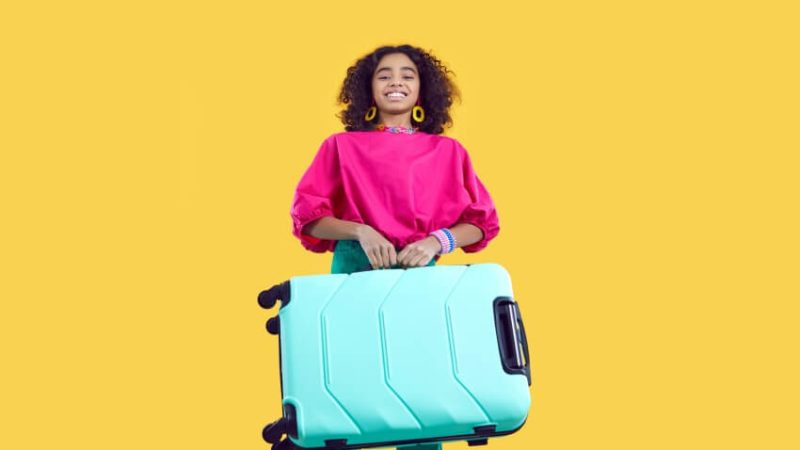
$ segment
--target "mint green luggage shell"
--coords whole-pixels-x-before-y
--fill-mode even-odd
[[[296,436],[291,436],[292,443],[305,448],[325,447],[328,440],[346,440],[346,447],[392,446],[399,443],[453,440],[475,434],[475,427],[495,426],[494,435],[508,434],[523,426],[530,407],[529,381],[525,374],[507,374],[501,362],[493,304],[498,297],[514,298],[509,273],[499,264],[473,264],[369,271],[345,274],[297,276],[290,279],[291,301],[280,309],[280,340],[283,404],[294,406],[296,418]]]

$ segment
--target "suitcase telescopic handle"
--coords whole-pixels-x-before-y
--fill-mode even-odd
[[[530,365],[528,344],[523,322],[516,302],[507,297],[500,297],[494,302],[495,320],[498,343],[503,369],[509,374],[525,374],[530,385]]]
[[[519,340],[521,348],[523,352],[524,360],[524,366],[526,371],[526,375],[530,378],[530,361],[528,344],[523,321],[520,315],[518,305],[516,302],[514,304],[515,316],[519,334],[520,338]]]

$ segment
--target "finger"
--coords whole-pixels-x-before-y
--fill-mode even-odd
[[[420,267],[424,267],[425,266],[430,262],[431,258],[426,255],[422,255],[424,256],[417,262],[416,261],[416,266]]]
[[[362,251],[367,258],[369,262],[370,267],[373,269],[375,268],[375,261],[371,251],[368,245],[366,245],[362,244],[361,247]]]
[[[405,262],[406,256],[408,252],[408,247],[405,247],[398,253],[397,258],[397,263],[404,266]]]
[[[433,258],[432,256],[425,255],[419,263],[419,266],[422,267],[427,266]]]
[[[419,252],[418,258],[417,258],[413,261],[413,265],[418,266],[423,266],[427,264],[430,260],[431,259],[431,255],[426,251],[421,249]]]
[[[389,249],[386,247],[382,247],[381,250],[382,262],[383,260],[384,267],[389,268],[391,267],[390,262],[389,253]]]
[[[418,266],[420,261],[424,258],[424,255],[420,254],[415,254],[413,258],[410,258],[409,265],[410,267],[414,267]]]
[[[375,270],[378,266],[377,265],[377,260],[376,260],[372,251],[368,251],[370,252],[365,252],[369,260],[371,268]]]
[[[379,248],[375,248],[374,250],[373,248],[373,255],[375,259],[376,263],[375,269],[384,267],[383,266],[383,262]]]
[[[402,267],[407,267],[411,265],[411,261],[416,257],[416,253],[413,249],[413,247],[407,247],[402,251],[406,253],[403,256],[401,264],[404,266]]]
[[[404,267],[409,267],[412,265],[411,263],[413,259],[417,256],[417,252],[414,246],[413,245],[408,247],[404,248],[405,254],[402,263]]]
[[[396,252],[396,250],[393,246],[389,248],[389,257],[391,265],[394,266],[398,264],[398,260]]]

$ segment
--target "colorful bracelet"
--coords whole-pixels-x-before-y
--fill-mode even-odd
[[[446,228],[441,229],[447,236],[450,243],[450,248],[449,252],[451,252],[455,251],[456,247],[456,241],[450,230]]]
[[[449,253],[454,251],[456,247],[456,243],[455,239],[450,231],[445,228],[444,228],[431,232],[430,234],[437,238],[441,246],[441,248],[438,254],[444,254]]]
[[[445,234],[440,230],[433,231],[429,234],[433,236],[440,242],[440,250],[436,253],[440,255],[446,253],[449,248],[449,242]]]

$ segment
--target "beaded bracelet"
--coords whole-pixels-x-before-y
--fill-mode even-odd
[[[440,244],[440,250],[436,253],[440,255],[448,252],[445,250],[449,250],[450,245],[447,237],[441,230],[437,230],[429,234],[437,238]]]
[[[447,236],[451,247],[450,248],[449,252],[453,252],[456,248],[456,243],[455,238],[452,234],[450,230],[447,228],[443,228],[442,230]]]
[[[456,249],[456,240],[448,228],[443,228],[430,233],[430,234],[437,238],[441,246],[441,250],[437,254],[444,254],[452,252]]]

